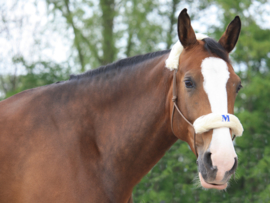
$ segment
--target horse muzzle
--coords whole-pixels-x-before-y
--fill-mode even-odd
[[[241,136],[243,132],[243,128],[242,125],[237,117],[231,114],[220,115],[220,114],[211,113],[207,115],[202,116],[195,120],[194,124],[193,124],[196,134],[204,133],[210,130],[213,130],[212,139],[207,150],[204,152],[199,153],[198,159],[199,177],[201,184],[204,188],[212,188],[220,190],[227,188],[227,183],[230,178],[235,172],[238,162],[237,158],[231,138],[230,129],[235,136]]]
[[[207,152],[200,156],[199,157],[200,160],[198,160],[199,166],[199,177],[201,184],[204,188],[211,188],[221,190],[226,188],[227,187],[227,183],[236,170],[237,169],[238,161],[236,157],[234,159],[233,165],[230,169],[225,171],[221,171],[220,176],[223,178],[218,178],[219,168],[220,170],[221,166],[214,166],[212,163],[211,156],[211,152]]]

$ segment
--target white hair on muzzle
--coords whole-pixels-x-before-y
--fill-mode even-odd
[[[227,127],[231,129],[233,134],[236,136],[241,136],[244,130],[243,131],[243,127],[241,123],[237,117],[231,114],[227,114],[223,115],[215,113],[211,113],[206,115],[205,115],[198,118],[194,121],[193,125],[196,133],[198,134],[206,132],[212,129],[220,128],[223,127]]]
[[[181,43],[179,42],[181,41],[177,41],[176,45],[175,43],[171,50],[168,58],[166,61],[166,67],[171,70],[178,69],[180,53],[181,54],[183,50],[183,47]],[[201,40],[205,38],[207,38],[209,37],[205,35],[200,33],[196,33],[196,36],[197,40]]]

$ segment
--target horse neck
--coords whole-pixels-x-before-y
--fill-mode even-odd
[[[94,141],[90,146],[95,146],[96,156],[96,165],[102,168],[105,175],[106,185],[109,189],[116,188],[116,182],[119,188],[127,190],[131,190],[139,181],[158,161],[176,140],[170,128],[170,99],[172,79],[172,73],[164,67],[167,56],[164,55],[147,61],[140,63],[135,66],[121,69],[107,74],[98,75],[92,78],[88,85],[82,85],[84,88],[84,98],[80,99],[84,104],[87,113],[83,119],[86,124],[85,127]]]

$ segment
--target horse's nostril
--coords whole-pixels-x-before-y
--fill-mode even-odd
[[[234,157],[235,161],[233,166],[230,170],[229,172],[228,170],[229,174],[233,174],[235,171],[238,165],[238,161],[236,157],[235,158]]]
[[[218,168],[216,167],[215,167],[212,165],[211,154],[210,152],[206,152],[204,155],[204,164],[207,169],[211,170],[215,170]]]

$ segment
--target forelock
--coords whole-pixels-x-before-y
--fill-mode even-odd
[[[211,55],[213,54],[227,62],[230,63],[228,56],[228,54],[224,48],[223,49],[222,45],[215,41],[214,39],[210,38],[205,38],[201,40],[205,42],[204,47],[207,52]]]

